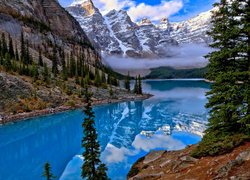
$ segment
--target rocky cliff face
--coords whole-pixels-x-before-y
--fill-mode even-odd
[[[113,55],[117,55],[140,58],[159,58],[172,56],[171,47],[176,46],[179,44],[188,43],[208,43],[212,40],[205,34],[210,27],[211,12],[202,13],[196,17],[186,21],[171,24],[167,18],[162,19],[159,24],[153,24],[149,19],[145,18],[137,23],[132,22],[126,11],[122,10],[119,11],[113,10],[104,16],[100,12],[94,5],[91,0],[77,0],[69,7],[67,9],[71,15],[75,17],[96,47],[98,47],[104,54]]]
[[[14,0],[8,1],[4,0],[0,0],[0,31],[8,33],[15,39],[17,45],[21,38],[21,32],[23,32],[25,39],[29,41],[30,47],[36,51],[41,47],[43,54],[47,54],[47,57],[49,57],[52,50],[52,46],[56,46],[59,48],[63,48],[67,52],[74,50],[83,49],[84,53],[89,55],[89,62],[96,62],[97,59],[96,52],[92,46],[88,38],[77,21],[63,8],[59,4],[56,0],[28,0],[18,1]]]

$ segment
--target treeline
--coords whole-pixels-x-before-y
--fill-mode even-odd
[[[170,67],[158,67],[160,68],[155,68],[151,69],[151,73],[144,78],[151,79],[167,79],[184,78],[205,78],[206,72],[207,74],[208,69],[207,67],[201,68],[183,69],[177,69]]]
[[[45,61],[44,61],[41,48],[39,48],[39,54],[36,60],[30,53],[30,45],[29,41],[25,39],[23,33],[21,33],[20,46],[19,51],[16,42],[14,46],[13,40],[10,35],[6,36],[3,32],[0,39],[0,63],[1,69],[10,72],[15,72],[21,75],[31,76],[35,81],[39,79],[43,81],[48,84],[51,82],[51,79],[61,79],[66,81],[70,78],[75,80],[76,84],[81,85],[83,88],[86,85],[94,85],[98,87],[102,86],[106,87],[109,85],[119,86],[119,82],[116,76],[117,75],[107,68],[104,68],[97,63],[93,66],[91,66],[87,63],[89,59],[82,49],[77,53],[72,51],[68,54],[66,54],[64,49],[55,45],[53,45],[52,53],[47,53],[46,56],[52,61],[52,65],[51,69]]]

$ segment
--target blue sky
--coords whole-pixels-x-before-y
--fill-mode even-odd
[[[197,15],[202,12],[209,10],[214,6],[211,5],[217,1],[215,0],[93,0],[94,4],[100,9],[100,11],[104,14],[113,9],[126,9],[133,20],[136,21],[144,17],[150,18],[153,21],[157,21],[161,19],[159,18],[165,17],[169,17],[170,21],[180,21],[185,20]],[[62,6],[69,6],[74,0],[59,0]]]

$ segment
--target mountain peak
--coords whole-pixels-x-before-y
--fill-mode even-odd
[[[152,23],[149,19],[145,17],[145,18],[142,19],[138,24],[139,26],[146,25],[152,25]]]
[[[74,0],[72,4],[70,5],[71,7],[78,6],[76,7],[81,7],[83,8],[85,12],[85,16],[89,16],[93,15],[96,11],[96,9],[92,1],[93,0]]]
[[[163,24],[169,24],[169,19],[166,17],[165,17],[161,19],[160,23]]]
[[[69,6],[73,6],[82,5],[86,3],[92,3],[93,4],[92,0],[74,0],[72,4]]]

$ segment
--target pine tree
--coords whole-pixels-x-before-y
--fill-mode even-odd
[[[107,81],[108,84],[111,84],[111,79],[110,74],[108,74]]]
[[[6,34],[2,33],[2,41],[1,39],[2,45],[2,56],[6,56],[5,55],[8,51],[7,45],[5,37],[5,35]]]
[[[18,61],[19,61],[19,55],[17,47],[17,43],[15,46],[15,60]]]
[[[218,49],[207,56],[210,62],[208,74],[211,79],[216,81],[212,86],[212,90],[208,93],[209,102],[206,107],[211,108],[210,115],[210,124],[207,133],[236,133],[242,131],[240,120],[245,116],[249,116],[244,112],[242,112],[245,108],[246,101],[244,96],[247,92],[246,82],[247,78],[247,74],[249,74],[249,69],[247,57],[241,57],[242,55],[247,54],[247,49],[243,50],[241,47],[248,44],[241,41],[242,40],[241,27],[242,20],[238,20],[237,18],[240,14],[238,12],[238,8],[241,7],[238,1],[234,0],[231,2],[225,0],[221,0],[221,2],[214,5],[220,9],[218,11],[214,12],[213,21],[212,20],[214,26],[209,34],[214,38],[214,42],[211,47]],[[238,82],[243,81],[243,84]]]
[[[97,169],[97,175],[98,173],[97,177],[97,180],[108,180],[109,179],[106,172],[108,170],[105,164],[103,164],[103,163],[99,165]]]
[[[231,148],[232,149],[238,143],[241,142],[240,138],[237,139],[237,143],[231,142],[231,137],[244,134],[250,135],[250,120],[249,99],[250,93],[249,86],[250,82],[249,45],[249,3],[245,0],[234,0],[230,1],[226,0],[222,0],[214,5],[219,9],[214,12],[212,21],[213,27],[209,33],[212,37],[214,42],[210,46],[216,49],[216,50],[208,55],[209,63],[208,78],[215,82],[212,84],[211,91],[207,93],[209,102],[206,107],[210,109],[209,125],[203,138],[195,153],[197,156],[206,155],[214,155],[226,152]],[[230,143],[230,145],[225,145],[221,142]]]
[[[44,166],[43,178],[44,176],[46,179],[47,180],[51,180],[56,178],[51,172],[51,167],[49,163],[47,161]]]
[[[130,75],[128,71],[128,74],[125,80],[125,89],[129,90],[127,91],[130,92]]]
[[[85,87],[86,86],[90,84],[90,80],[89,73],[87,73],[84,79],[85,83]]]
[[[94,83],[96,87],[99,87],[101,84],[101,79],[99,71],[96,67],[95,70],[95,74]]]
[[[5,55],[4,64],[3,62],[5,69],[6,67],[6,71],[8,71],[12,70],[12,66],[10,54],[9,53],[5,53]]]
[[[107,83],[106,78],[106,76],[104,72],[102,70],[101,80],[103,84],[106,84]]]
[[[92,107],[92,99],[91,101],[92,94],[90,93],[89,92],[87,87],[85,90],[85,95],[86,105],[84,110],[85,116],[83,124],[82,123],[84,137],[83,138],[82,143],[82,147],[86,150],[83,152],[84,162],[82,166],[82,172],[81,174],[82,178],[86,178],[90,180],[92,180],[107,179],[106,170],[105,164],[101,164],[100,157],[100,146],[98,141],[97,140],[97,134],[94,126],[95,126],[94,118],[95,116]]]
[[[113,89],[111,84],[109,88],[109,94],[111,98],[114,94]]]
[[[138,90],[137,94],[143,95],[141,94],[143,94],[142,90],[142,86],[141,77],[139,74],[138,79]]]
[[[57,54],[56,47],[53,47],[53,51],[52,62],[52,73],[54,74],[55,78],[59,72],[58,69],[58,65]]]
[[[41,50],[39,47],[39,58],[38,62],[39,66],[43,67],[43,60]]]
[[[9,44],[8,48],[9,46],[8,52],[10,56],[10,57],[12,60],[15,56],[14,50],[13,43],[11,36],[9,35],[8,39],[9,37]]]
[[[50,79],[49,70],[47,66],[47,63],[44,63],[43,74],[43,80],[48,84]]]
[[[138,79],[136,75],[135,80],[134,89],[133,91],[136,95],[138,92]]]
[[[24,57],[23,61],[25,65],[31,64],[32,63],[30,54],[29,49],[29,44],[28,39],[25,44],[25,51],[24,55],[23,59]]]
[[[74,56],[72,52],[71,51],[70,59],[69,64],[70,62],[70,77],[74,77],[76,73],[76,64]]]
[[[38,80],[39,76],[38,66],[33,63],[32,68],[32,76],[34,81]]]
[[[0,65],[3,65],[3,60],[2,47],[2,37],[0,37]]]
[[[25,44],[24,35],[22,31],[21,34],[21,61],[24,62],[25,56]]]

